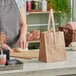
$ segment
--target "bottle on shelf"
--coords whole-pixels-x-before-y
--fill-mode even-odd
[[[47,1],[46,0],[42,0],[42,11],[47,11]]]

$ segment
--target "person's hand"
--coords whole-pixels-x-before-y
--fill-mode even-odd
[[[5,45],[2,45],[2,47],[9,50],[11,55],[13,52],[13,51],[7,44],[3,44]]]
[[[28,43],[26,41],[26,36],[25,35],[21,35],[19,39],[17,44],[19,48],[26,49],[28,47]]]

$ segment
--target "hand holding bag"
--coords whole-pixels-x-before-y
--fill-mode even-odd
[[[63,32],[58,31],[57,33],[55,30],[54,19],[53,15],[53,11],[51,8],[49,15],[48,26],[47,31],[41,33],[40,47],[39,56],[39,61],[44,62],[53,62],[62,61],[66,60],[66,56],[65,47],[64,37]],[[50,23],[52,17],[52,21],[53,31],[50,31],[50,27],[49,29],[50,25]]]

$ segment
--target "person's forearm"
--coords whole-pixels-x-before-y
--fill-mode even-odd
[[[25,24],[23,25],[21,25],[20,28],[20,35],[26,35],[27,31],[27,25]]]
[[[20,11],[21,15],[20,22],[20,35],[26,35],[27,31],[26,18],[24,6],[23,6]]]

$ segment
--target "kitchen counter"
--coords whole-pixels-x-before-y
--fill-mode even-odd
[[[15,70],[5,71],[0,71],[0,76],[25,76],[23,75],[28,76],[47,76],[45,75],[50,76],[62,75],[71,74],[76,74],[76,51],[67,51],[66,53],[67,57],[66,61],[58,62],[50,63],[46,63],[38,62],[38,59],[34,59],[28,60],[29,59],[24,59],[16,58],[24,62],[23,69],[19,70]]]

